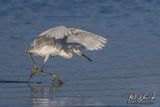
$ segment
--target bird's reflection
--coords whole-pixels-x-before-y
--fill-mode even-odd
[[[59,94],[63,94],[65,93],[61,91],[61,90],[63,86],[64,85],[47,85],[42,83],[40,84],[32,83],[34,84],[29,84],[30,90],[31,90],[31,94],[32,106],[35,107],[43,107],[60,106],[100,106],[103,104],[101,103],[96,101],[92,98],[87,98],[73,97],[59,96]]]
[[[32,103],[33,105],[37,105],[42,106],[42,105],[51,103],[51,102],[56,96],[56,94],[58,91],[62,86],[62,85],[49,84],[45,84],[41,83],[42,84],[31,83],[33,84],[28,84],[29,87],[31,91],[31,95]]]

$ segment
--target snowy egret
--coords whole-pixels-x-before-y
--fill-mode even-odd
[[[76,55],[82,56],[86,58],[90,61],[93,61],[81,51],[83,50],[81,49],[86,49],[91,51],[96,50],[102,49],[105,45],[107,43],[107,39],[98,35],[94,34],[90,32],[75,28],[69,28],[62,26],[58,26],[45,31],[38,35],[38,36],[33,42],[30,49],[29,47],[26,51],[31,59],[34,65],[34,66],[30,75],[29,80],[31,79],[33,75],[35,75],[38,69],[37,68],[36,62],[34,60],[32,55],[37,55],[44,58],[43,64],[42,65],[40,69],[41,73],[44,74],[52,76],[54,80],[56,80],[61,84],[63,84],[63,81],[56,75],[52,73],[48,72],[44,72],[43,69],[46,62],[50,56],[54,57],[55,56],[60,56],[66,58],[72,58],[73,54],[78,54]]]

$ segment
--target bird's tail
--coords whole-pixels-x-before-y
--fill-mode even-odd
[[[29,49],[25,49],[25,51],[26,55],[30,57],[33,53],[32,54],[33,49],[31,48],[27,48]]]
[[[34,48],[28,48],[24,50],[26,51],[24,52],[28,53],[32,53],[33,49]]]

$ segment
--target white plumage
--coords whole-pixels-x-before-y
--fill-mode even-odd
[[[72,58],[73,54],[77,54],[78,55],[83,56],[89,60],[90,61],[92,60],[82,52],[82,49],[86,49],[91,51],[96,50],[102,49],[105,45],[107,43],[107,39],[104,38],[104,37],[94,34],[90,32],[75,28],[67,28],[63,26],[58,26],[60,27],[55,27],[45,31],[38,35],[38,36],[33,42],[31,45],[31,48],[27,49],[27,51],[30,55],[34,54],[45,58],[43,65],[44,65],[47,60],[49,57],[50,56],[61,56],[65,58]],[[35,65],[35,63],[32,57],[33,64],[34,63]],[[43,68],[44,67],[42,65],[41,72]]]
[[[105,38],[95,34],[79,29],[75,28],[67,28],[63,26],[58,26],[60,27],[55,27],[45,31],[40,34],[39,36],[45,36],[51,38],[57,39],[61,39],[65,37],[68,37],[67,42],[70,43],[68,42],[73,43],[78,43],[82,45],[88,49],[89,50],[95,50],[102,49],[103,46],[104,48],[104,44],[108,42],[107,41]],[[35,44],[31,45],[34,46],[35,46]]]

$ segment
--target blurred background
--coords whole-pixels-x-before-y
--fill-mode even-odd
[[[19,107],[34,107],[69,106],[97,106],[124,107],[132,106],[134,107],[145,106],[157,107],[160,103],[160,84],[160,52],[159,48],[160,44],[160,34],[159,30],[160,26],[160,0],[0,0],[0,106],[10,107],[14,106]],[[65,81],[64,85],[59,87],[53,86],[49,77],[41,76],[38,74],[32,79],[33,83],[27,83],[27,80],[33,66],[31,60],[26,56],[25,49],[30,47],[31,43],[38,34],[50,28],[61,25],[78,28],[92,32],[102,36],[108,39],[108,44],[102,50],[95,52],[86,52],[87,55],[92,58],[93,62],[91,63],[82,57],[76,56],[69,60],[59,57],[49,59],[45,68],[48,71],[56,73]],[[129,93],[152,93],[155,92],[156,96],[153,102],[155,104],[127,104]],[[40,65],[43,61],[40,58],[36,58],[36,60]],[[37,82],[44,82],[42,83],[35,83]]]

